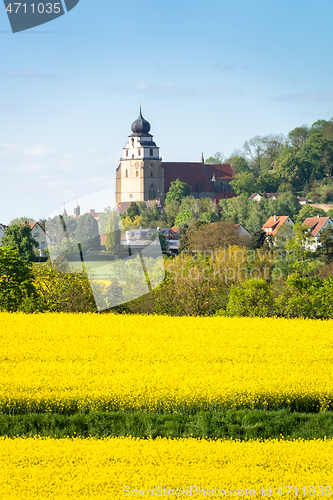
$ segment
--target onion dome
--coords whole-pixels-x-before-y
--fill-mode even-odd
[[[132,132],[135,134],[148,134],[150,130],[151,127],[149,122],[143,118],[141,111],[141,105],[140,107],[140,113],[138,119],[133,122],[131,128]]]

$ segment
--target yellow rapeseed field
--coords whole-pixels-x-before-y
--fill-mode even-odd
[[[14,440],[2,438],[0,442],[0,497],[6,499],[61,499],[78,498],[110,500],[139,497],[188,498],[255,497],[279,499],[284,498],[328,498],[333,496],[333,440],[295,441],[274,440],[245,442],[221,440],[216,441],[188,439],[173,440],[169,439],[144,440],[129,438],[112,438],[103,440],[89,439],[66,439],[60,440],[31,438]]]
[[[229,408],[273,408],[289,407],[301,410],[333,409],[333,321],[242,318],[216,318],[133,316],[106,314],[40,314],[32,315],[0,313],[0,411],[10,412],[27,411],[85,411],[91,409],[109,410],[114,409],[167,410]]]

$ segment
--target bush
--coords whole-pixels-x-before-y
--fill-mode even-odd
[[[272,315],[273,303],[272,286],[263,279],[250,279],[243,282],[239,287],[234,287],[230,290],[229,301],[227,305],[226,314],[229,316],[247,316],[266,317]]]
[[[21,311],[26,312],[34,312],[37,308],[38,297],[33,281],[33,276],[30,263],[20,258],[18,250],[5,245],[5,247],[0,247],[0,310],[11,312]]]

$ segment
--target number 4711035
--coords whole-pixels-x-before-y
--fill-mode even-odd
[[[6,11],[11,14],[14,13],[14,14],[21,13],[27,14],[29,10],[33,14],[37,13],[42,14],[46,13],[47,14],[61,14],[61,3],[46,3],[48,4],[40,3],[35,3],[29,4],[25,3],[21,3],[15,2],[17,3],[11,3],[7,6]]]

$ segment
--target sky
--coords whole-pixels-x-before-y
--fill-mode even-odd
[[[232,0],[194,0],[144,0],[81,0],[75,8],[52,22],[18,33],[13,34],[2,1],[0,8],[0,223],[7,224],[16,217],[46,218],[65,204],[69,214],[76,199],[84,211],[93,208],[99,211],[114,204],[115,173],[133,121],[138,117],[140,103],[144,118],[150,122],[153,135],[164,161],[200,161],[202,152],[206,158],[219,151],[226,157],[242,147],[245,141],[257,135],[288,134],[293,128],[333,117],[333,67],[331,57],[333,42],[333,4],[328,0]]]

